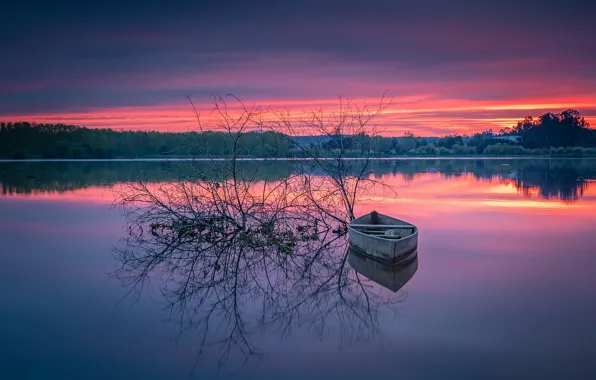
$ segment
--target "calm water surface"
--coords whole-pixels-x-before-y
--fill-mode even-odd
[[[111,274],[121,265],[113,253],[127,233],[122,211],[111,207],[113,191],[136,179],[142,171],[149,182],[162,183],[171,180],[172,163],[147,162],[143,163],[0,163],[0,379],[171,379],[202,378],[294,379],[365,378],[442,379],[535,378],[596,379],[596,160],[536,160],[451,160],[385,161],[372,166],[376,178],[395,187],[396,192],[371,193],[359,207],[359,214],[374,209],[415,223],[420,229],[418,265],[402,276],[407,282],[396,294],[371,281],[366,284],[379,297],[370,318],[358,319],[350,311],[362,298],[345,299],[329,292],[316,301],[320,315],[280,314],[280,322],[258,325],[259,298],[247,293],[241,298],[247,337],[260,355],[248,355],[232,343],[226,351],[228,321],[213,320],[210,328],[215,339],[200,350],[205,325],[189,323],[179,312],[166,309],[159,281],[149,283],[135,301],[125,297],[131,287]],[[293,169],[279,162],[268,169],[263,179],[275,180],[291,174]]]

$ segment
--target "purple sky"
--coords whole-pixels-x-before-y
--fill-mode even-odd
[[[400,134],[409,129],[422,136],[507,127],[525,116],[576,108],[591,121],[596,122],[596,24],[596,6],[586,1],[369,1],[306,1],[288,3],[275,1],[145,2],[134,4],[107,0],[100,2],[14,2],[2,9],[0,46],[4,54],[0,60],[0,120],[60,121],[90,126],[132,129],[186,130],[196,127],[186,96],[191,95],[200,108],[207,107],[210,93],[233,93],[245,101],[290,108],[299,113],[324,105],[332,109],[340,95],[359,100],[378,99],[386,89],[395,102],[379,121],[385,134]]]

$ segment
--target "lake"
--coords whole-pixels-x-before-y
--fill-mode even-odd
[[[374,210],[417,224],[420,232],[417,262],[399,273],[403,286],[396,292],[367,277],[355,258],[348,260],[343,274],[354,281],[344,287],[329,286],[336,283],[334,267],[320,267],[330,279],[311,293],[306,283],[299,302],[294,302],[294,290],[278,288],[264,294],[243,274],[241,284],[236,284],[230,308],[206,316],[209,304],[191,296],[171,309],[171,298],[179,290],[166,287],[181,268],[159,267],[141,288],[134,288],[134,280],[143,275],[138,267],[127,267],[126,277],[117,271],[127,264],[118,253],[129,233],[122,209],[112,206],[116,191],[141,178],[148,184],[166,184],[185,171],[185,162],[0,162],[0,379],[209,379],[226,378],[259,379],[399,378],[410,379],[596,378],[596,159],[527,159],[467,159],[381,160],[372,164],[373,177],[393,189],[372,192],[357,206],[357,215]],[[295,173],[291,162],[268,163],[261,179],[275,182]],[[258,279],[274,272],[261,268],[255,269]],[[255,163],[247,162],[247,174]]]

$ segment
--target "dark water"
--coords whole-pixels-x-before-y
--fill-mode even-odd
[[[112,274],[119,264],[113,252],[127,232],[121,211],[110,207],[114,190],[141,176],[149,182],[162,183],[171,180],[175,163],[0,163],[0,379],[138,379],[231,378],[268,379],[389,378],[420,379],[537,378],[596,379],[596,160],[536,160],[430,160],[377,162],[373,167],[376,178],[394,186],[396,193],[371,193],[359,208],[358,213],[376,209],[416,224],[420,231],[418,266],[401,275],[407,284],[395,293],[369,281],[365,291],[375,295],[366,318],[352,311],[367,303],[357,289],[341,294],[330,290],[313,296],[304,312],[279,312],[279,320],[258,324],[261,299],[253,294],[241,294],[238,310],[245,326],[244,336],[259,355],[248,354],[227,320],[212,319],[208,327],[166,307],[159,279],[146,285],[136,301],[125,297],[131,288]],[[292,174],[291,164],[274,163],[262,179],[275,180]],[[206,327],[214,339],[200,351],[201,339]]]

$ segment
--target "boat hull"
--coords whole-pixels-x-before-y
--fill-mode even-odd
[[[394,265],[407,261],[416,254],[418,245],[418,229],[413,225],[404,221],[381,214],[377,213],[376,217],[366,214],[354,220],[348,227],[349,242],[350,246],[361,254],[384,263]],[[394,226],[392,230],[400,231],[405,237],[398,239],[389,239],[382,236],[376,236],[368,234],[355,227],[364,225],[369,225],[373,227],[376,225]]]

